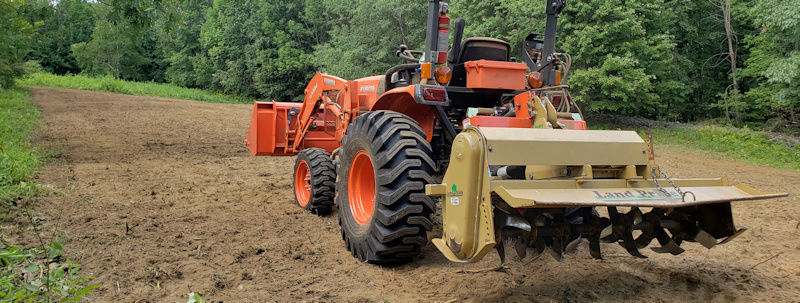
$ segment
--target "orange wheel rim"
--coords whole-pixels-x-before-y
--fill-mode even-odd
[[[308,203],[310,199],[311,193],[311,174],[306,161],[300,161],[297,166],[294,176],[294,187],[297,200],[300,206],[305,207]]]
[[[374,204],[376,187],[375,184],[375,175],[370,156],[365,151],[360,151],[355,156],[351,164],[348,177],[348,195],[350,208],[354,219],[359,225],[364,225],[370,221],[374,210]]]

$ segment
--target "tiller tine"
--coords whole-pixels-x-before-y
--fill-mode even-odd
[[[528,256],[528,244],[521,241],[514,241],[514,249],[517,253],[517,256],[521,259],[526,259],[524,258]]]
[[[500,267],[503,267],[505,264],[506,255],[505,254],[505,244],[503,241],[499,241],[501,242],[498,242],[495,248],[498,253],[501,263],[500,262]]]
[[[661,230],[663,233],[663,230],[660,225],[660,218],[664,215],[665,211],[664,209],[654,209],[646,214],[642,215],[642,221],[636,225],[636,229],[638,229],[643,233],[638,237],[636,239],[636,247],[640,249],[647,247],[657,236],[657,230]]]
[[[518,237],[513,239],[513,246],[517,254],[520,259],[524,259],[527,255],[527,250],[529,243],[525,243],[528,241],[525,241],[522,237]]]
[[[546,249],[546,246],[542,237],[537,237],[537,238],[534,243],[533,247],[535,252],[534,259],[538,258]]]
[[[701,229],[698,229],[698,233],[694,236],[693,240],[699,243],[705,247],[709,249],[710,249],[717,245],[717,240],[711,235],[707,232]]]
[[[612,243],[617,241],[617,239],[613,234],[613,230],[611,225],[609,224],[600,232],[598,240],[602,242],[603,243]]]
[[[589,238],[589,244],[590,254],[593,258],[598,259],[602,259],[602,257],[600,247],[600,238],[598,237],[591,237],[593,238]]]
[[[577,250],[578,245],[582,242],[583,238],[579,237],[566,244],[564,251],[568,253],[571,253]]]
[[[742,226],[732,235],[726,238],[722,241],[717,244],[718,245],[726,244],[727,243],[733,239],[737,237],[749,229],[745,226]]]
[[[564,251],[562,246],[563,244],[558,237],[544,237],[544,241],[548,248],[548,251],[553,258],[557,261],[562,262],[564,261],[563,255]]]
[[[625,214],[620,214],[616,207],[608,207],[609,216],[612,223],[613,236],[620,241],[618,242],[627,252],[633,256],[641,258],[647,258],[639,252],[635,241],[633,237],[633,230],[634,222],[637,221],[637,216],[641,221],[641,212],[636,208]]]
[[[603,232],[607,231],[607,236],[611,234],[611,224],[609,219],[599,217],[593,208],[581,208],[580,213],[582,220],[580,227],[577,228],[579,233],[582,238],[588,239],[590,254],[594,259],[602,259],[600,248],[600,241],[603,236]]]
[[[686,251],[680,247],[666,232],[662,227],[658,227],[654,230],[656,238],[661,246],[662,247],[651,247],[651,251],[652,250],[657,253],[669,253],[673,255],[678,255]]]
[[[635,241],[632,236],[625,236],[622,241],[618,242],[621,246],[625,248],[628,253],[633,256],[640,258],[647,258],[646,256],[642,255],[639,251],[636,246]]]

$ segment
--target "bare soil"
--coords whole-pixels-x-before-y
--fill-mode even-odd
[[[100,287],[89,296],[89,301],[185,302],[189,292],[196,292],[213,301],[253,302],[258,301],[414,302],[499,301],[510,302],[643,301],[648,302],[727,301],[800,302],[800,173],[708,158],[690,149],[657,149],[657,161],[676,177],[706,177],[727,175],[733,183],[744,183],[766,191],[789,191],[789,198],[733,204],[737,223],[751,229],[731,243],[708,250],[695,243],[684,244],[685,254],[667,257],[644,249],[649,258],[636,260],[615,244],[603,245],[605,260],[592,260],[584,243],[561,264],[545,254],[535,260],[512,260],[505,272],[463,273],[500,264],[494,252],[477,264],[463,265],[449,262],[429,244],[420,258],[406,265],[389,268],[359,263],[344,247],[335,215],[322,218],[304,212],[294,204],[290,182],[294,157],[252,157],[242,144],[251,114],[251,105],[215,104],[64,89],[33,88],[33,100],[43,113],[43,123],[34,143],[58,154],[39,174],[38,179],[60,193],[37,198],[33,202],[44,230],[62,229],[68,258],[78,262]],[[35,243],[29,232],[17,231],[18,241]]]

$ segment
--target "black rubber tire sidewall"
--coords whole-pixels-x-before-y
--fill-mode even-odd
[[[433,224],[431,219],[435,206],[433,200],[424,194],[424,185],[433,182],[432,175],[435,165],[430,155],[432,151],[429,144],[425,139],[425,134],[416,122],[407,116],[391,111],[376,111],[359,115],[348,127],[340,156],[340,165],[337,172],[338,178],[336,185],[336,204],[339,210],[339,220],[343,239],[348,250],[359,260],[379,264],[397,264],[409,261],[427,244],[427,232],[431,230]],[[375,174],[376,192],[374,210],[369,222],[363,225],[358,224],[353,217],[349,203],[348,190],[350,166],[356,154],[363,150],[370,156]]]
[[[296,158],[292,176],[292,192],[294,196],[296,205],[316,215],[323,216],[330,214],[334,204],[336,173],[334,164],[330,159],[330,154],[325,150],[318,148],[310,148],[302,151],[298,154]],[[304,206],[301,205],[297,197],[294,179],[299,164],[305,160],[311,177],[311,191],[308,203]]]
[[[360,151],[364,150],[372,159],[374,154],[371,150],[371,147],[361,138],[354,138],[347,146],[342,148],[342,159],[348,159],[342,162],[342,166],[339,171],[340,172],[339,181],[346,185],[349,184],[349,175],[351,162],[356,154]],[[353,237],[357,238],[357,241],[363,241],[369,234],[373,226],[372,222],[374,216],[371,217],[369,222],[363,225],[358,224],[353,218],[352,209],[349,205],[338,205],[340,214],[343,218],[347,218],[340,223],[346,225],[347,230],[351,232]],[[343,196],[344,199],[349,199],[347,187],[336,189],[343,191],[338,194]],[[373,163],[373,171],[375,169]],[[378,172],[374,172],[376,176]]]

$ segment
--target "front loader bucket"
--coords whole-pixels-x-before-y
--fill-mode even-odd
[[[255,102],[250,124],[244,143],[250,153],[256,156],[267,155],[273,156],[290,155],[296,154],[291,151],[290,132],[290,114],[293,110],[297,111],[302,107],[302,103],[277,102],[274,101],[270,102]]]
[[[679,246],[682,241],[698,242],[709,248],[733,238],[742,232],[734,227],[729,202],[774,198],[788,195],[784,193],[764,193],[743,185],[729,185],[726,178],[670,179],[654,164],[646,143],[633,131],[562,130],[524,128],[469,127],[455,138],[447,171],[441,184],[433,184],[426,187],[426,194],[441,197],[443,212],[443,236],[432,241],[448,259],[458,262],[477,262],[494,247],[504,256],[502,242],[511,239],[521,257],[531,248],[538,254],[548,248],[553,256],[560,260],[566,247],[582,239],[588,239],[592,256],[600,259],[599,242],[617,242],[634,256],[645,257],[639,251],[655,239],[662,246],[652,248],[657,252],[680,254],[683,250]],[[623,213],[618,207],[630,209]],[[599,211],[608,213],[605,218]]]

